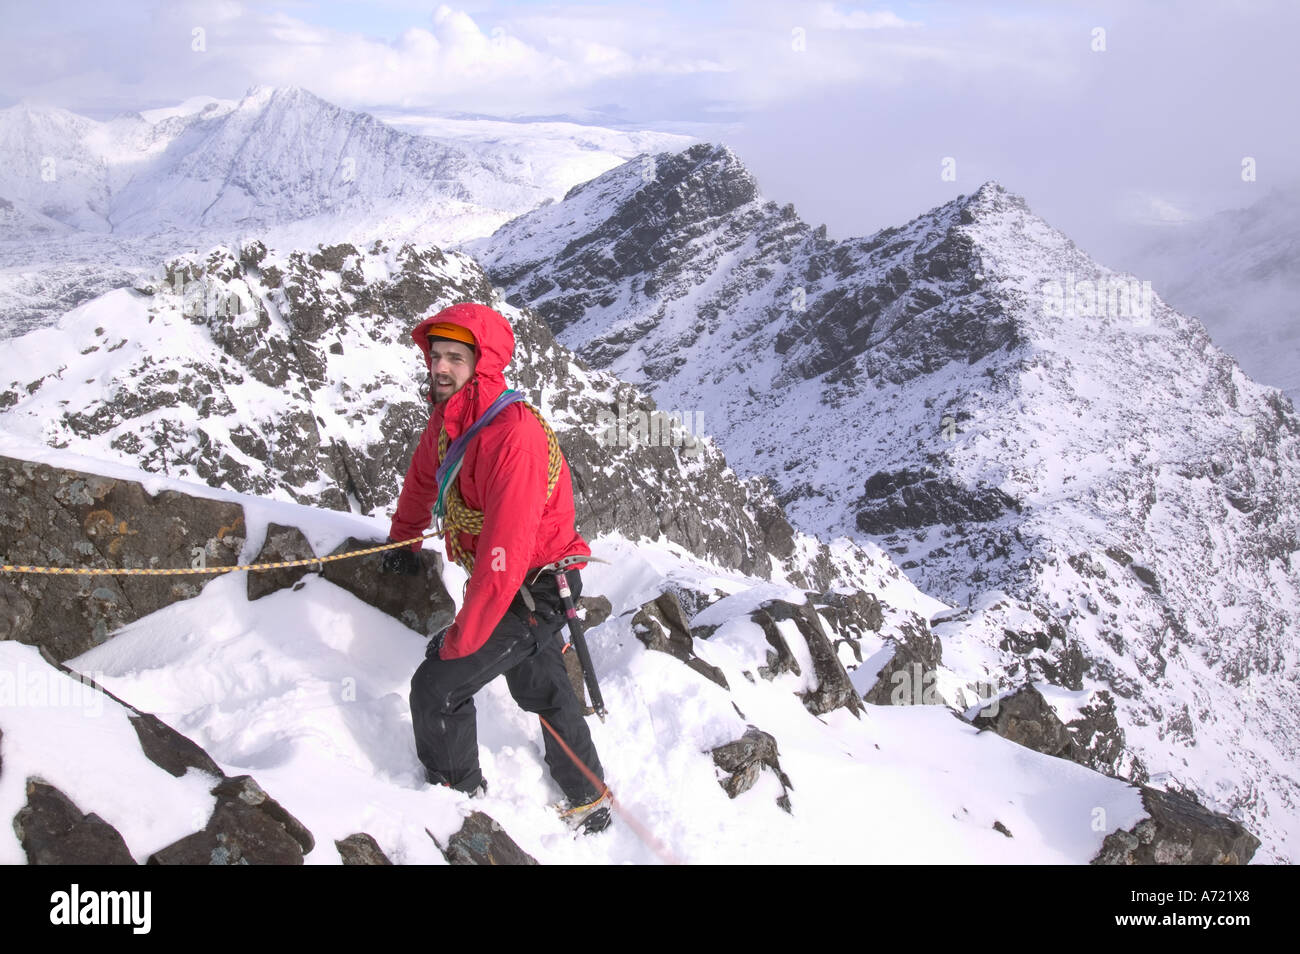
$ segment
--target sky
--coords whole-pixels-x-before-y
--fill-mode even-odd
[[[64,107],[102,120],[120,111],[170,106],[196,94],[237,99],[252,85],[300,86],[342,106],[379,112],[473,113],[509,117],[566,115],[583,121],[685,131],[733,147],[769,199],[794,203],[801,217],[839,239],[897,225],[992,178],[1013,191],[1105,264],[1170,225],[1264,200],[1273,188],[1294,189],[1300,179],[1300,66],[1292,48],[1300,26],[1300,4],[1278,0],[1049,3],[912,2],[864,5],[816,0],[632,3],[472,2],[446,4],[388,0],[333,0],[21,3],[0,0],[0,107],[24,100]]]

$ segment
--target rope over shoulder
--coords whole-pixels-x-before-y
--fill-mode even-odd
[[[471,574],[474,563],[473,555],[464,548],[459,539],[459,534],[478,535],[483,531],[484,513],[470,508],[461,496],[455,477],[451,476],[439,496],[439,504],[435,504],[435,517],[440,517],[441,529],[447,536],[448,556]],[[519,402],[538,419],[546,435],[548,451],[547,500],[552,496],[559,481],[563,460],[557,436],[540,411],[525,400]],[[441,466],[448,452],[449,439],[444,426],[439,435],[438,444],[438,458]],[[443,513],[436,513],[440,505]],[[459,461],[455,464],[457,474]]]

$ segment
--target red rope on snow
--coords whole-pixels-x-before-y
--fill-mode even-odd
[[[666,864],[682,864],[623,804],[618,801],[613,792],[570,748],[544,717],[538,715],[540,722],[557,742],[565,753],[569,757],[596,789],[602,792],[608,792],[611,805],[627,822],[639,839]]]

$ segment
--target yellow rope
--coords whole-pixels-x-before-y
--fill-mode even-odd
[[[484,512],[471,509],[465,503],[458,489],[457,480],[448,488],[445,499],[445,516],[442,529],[448,536],[448,553],[452,560],[462,566],[467,572],[472,573],[474,562],[473,556],[460,544],[459,533],[478,535],[483,531]],[[559,480],[563,458],[556,435],[539,410],[525,401],[523,406],[533,413],[545,431],[548,448],[548,481],[546,499],[549,500]],[[449,442],[445,427],[440,431],[438,447],[438,460],[440,465],[445,457]]]
[[[259,571],[308,565],[312,566],[356,557],[412,544],[436,535],[432,531],[422,536],[325,557],[269,563],[197,568],[131,568],[49,567],[1,564],[0,571],[61,575],[171,575],[228,573],[242,570]]]

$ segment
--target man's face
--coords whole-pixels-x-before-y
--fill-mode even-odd
[[[434,403],[443,403],[468,382],[473,375],[476,362],[475,350],[462,343],[438,340],[430,342],[430,358]]]

